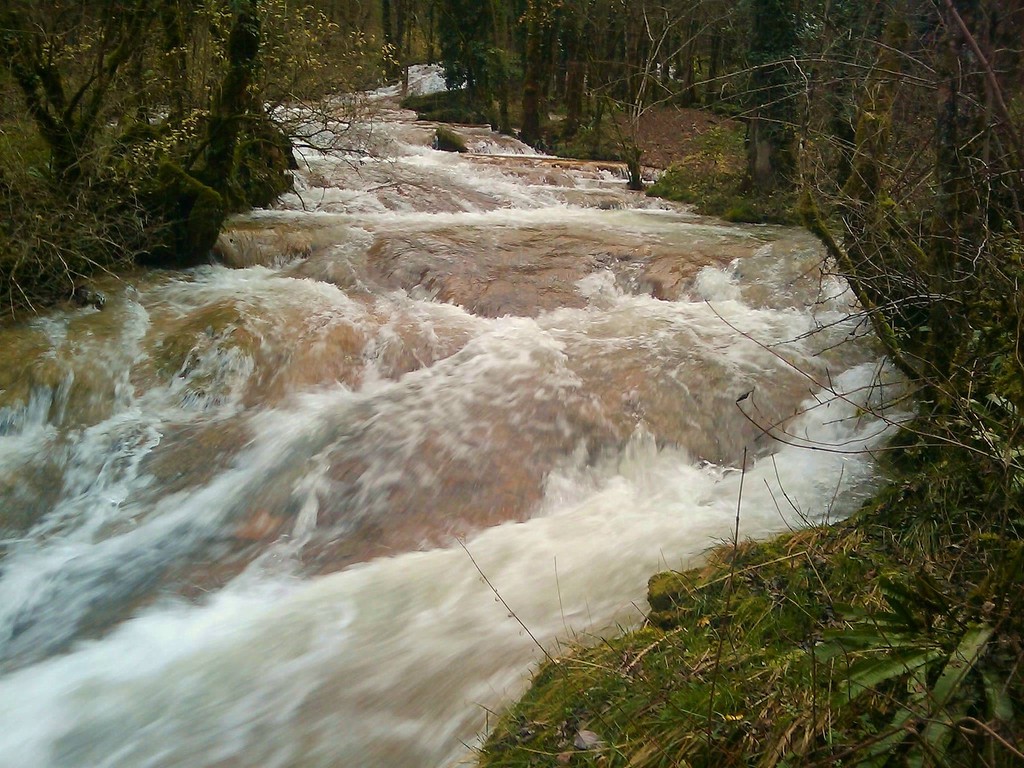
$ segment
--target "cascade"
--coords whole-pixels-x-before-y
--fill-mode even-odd
[[[459,156],[430,149],[433,128],[396,109],[382,89],[372,124],[351,126],[374,150],[369,154],[305,149],[294,195],[234,220],[217,248],[223,262],[182,273],[156,272],[104,285],[106,307],[67,309],[0,331],[0,766],[78,768],[82,766],[443,766],[465,761],[488,716],[521,691],[541,651],[640,619],[646,578],[659,569],[685,567],[732,533],[741,471],[746,471],[740,536],[758,536],[848,513],[871,491],[874,473],[867,451],[887,430],[872,413],[892,383],[841,282],[820,272],[821,253],[811,237],[789,228],[724,224],[628,191],[613,165],[559,162],[481,128],[460,128],[472,152]],[[437,73],[423,68],[412,82],[436,88]]]

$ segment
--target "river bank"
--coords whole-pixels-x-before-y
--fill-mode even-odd
[[[1024,647],[1020,614],[1024,593],[1016,578],[1024,566],[1013,456],[977,443],[975,427],[923,417],[904,424],[902,437],[874,454],[886,469],[886,485],[846,522],[821,526],[805,518],[806,527],[757,544],[739,537],[708,554],[708,563],[694,570],[665,571],[650,578],[644,622],[621,635],[578,638],[541,663],[525,696],[499,719],[479,754],[481,767],[571,765],[629,766],[816,765],[1014,765],[1023,759],[1018,709],[1024,690],[1020,670]],[[744,153],[742,124],[695,110],[666,108],[645,112],[633,136],[644,158],[663,169],[649,194],[696,205],[698,211],[736,221],[795,221],[795,194],[755,200],[743,195]],[[1009,401],[994,401],[996,410],[985,415],[1002,442],[1019,421]],[[584,156],[597,150],[581,144],[561,149]],[[741,491],[737,499],[737,527],[744,514]]]
[[[849,521],[788,533],[761,543],[743,541],[713,549],[705,566],[686,572],[666,571],[651,578],[648,594],[649,612],[640,628],[594,643],[584,642],[542,664],[527,695],[502,717],[482,749],[480,766],[613,765],[645,766],[820,765],[1020,765],[1021,570],[1024,552],[1017,535],[985,531],[969,498],[958,498],[961,507],[937,505],[935,488],[964,490],[971,470],[961,469],[958,476],[897,477]]]
[[[998,456],[971,448],[972,434],[958,431],[965,444],[931,444],[949,438],[938,425],[920,417],[905,424],[900,438],[871,452],[886,467],[886,485],[845,523],[816,525],[820,510],[795,509],[802,528],[756,544],[740,536],[738,526],[755,504],[738,489],[734,541],[710,552],[706,564],[694,570],[665,571],[651,578],[647,595],[649,610],[638,628],[618,634],[581,635],[545,658],[524,697],[497,721],[479,755],[480,766],[627,765],[631,766],[730,765],[1014,765],[1021,757],[1015,702],[1021,701],[1021,623],[1017,617],[1024,595],[1014,576],[1024,565],[1013,486],[1003,492],[977,465],[978,456],[998,464]],[[743,151],[741,126],[722,119],[687,119],[681,110],[667,109],[648,114],[638,133],[668,169],[650,191],[735,220],[792,219],[795,197],[751,201],[742,197]],[[772,502],[783,507],[793,503],[784,489]],[[673,138],[664,128],[683,126]]]

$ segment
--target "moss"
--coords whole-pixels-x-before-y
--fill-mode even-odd
[[[439,126],[436,130],[434,144],[434,148],[443,151],[461,153],[468,151],[467,145],[462,137],[457,133],[443,126]]]
[[[417,112],[418,119],[438,122],[476,124],[485,124],[491,122],[490,110],[482,108],[480,104],[476,103],[467,90],[450,90],[431,94],[409,96],[402,100],[401,107]]]
[[[745,156],[743,132],[739,125],[726,124],[714,127],[697,137],[693,151],[677,159],[648,190],[648,195],[695,205],[698,214],[719,216],[732,222],[793,224],[798,222],[794,209],[796,198],[792,192],[776,192],[772,194],[756,194],[745,192]]]
[[[156,190],[153,194],[156,209],[163,211],[169,222],[168,233],[164,246],[152,254],[159,262],[175,266],[186,266],[201,262],[207,258],[215,243],[227,214],[227,206],[219,193],[175,164],[166,161],[159,167]]]
[[[292,188],[293,180],[288,171],[297,168],[290,141],[276,126],[267,121],[260,121],[252,132],[241,140],[236,151],[236,158],[238,198],[234,206],[235,210],[251,207],[264,207]]]
[[[484,749],[482,766],[555,765],[550,756],[572,752],[571,735],[581,722],[614,746],[597,755],[573,754],[573,765],[706,765],[714,763],[736,764],[735,755],[749,739],[748,730],[768,727],[753,717],[753,697],[769,677],[779,677],[780,671],[807,664],[808,655],[791,643],[807,637],[805,600],[787,603],[783,595],[807,595],[806,569],[791,566],[798,557],[778,559],[785,542],[745,546],[736,553],[715,553],[706,567],[682,573],[668,572],[653,576],[648,587],[652,611],[647,626],[593,648],[581,648],[556,664],[545,664],[527,695],[493,733]]]
[[[795,194],[777,192],[770,195],[749,194],[742,191],[742,174],[710,175],[702,169],[681,164],[675,164],[663,173],[647,192],[651,196],[694,205],[699,214],[713,216],[718,216],[728,221],[740,223],[770,223],[791,225],[798,223],[799,218],[794,209],[796,198]]]

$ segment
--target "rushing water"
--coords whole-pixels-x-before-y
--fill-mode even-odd
[[[880,399],[876,353],[851,319],[843,285],[820,274],[815,243],[792,229],[730,226],[627,192],[614,168],[539,157],[482,129],[461,129],[477,155],[458,156],[430,150],[431,129],[380,103],[380,119],[341,138],[374,153],[306,150],[296,194],[236,221],[219,250],[229,264],[109,284],[106,308],[69,310],[2,331],[0,371],[0,672],[0,766],[440,766],[466,759],[488,716],[522,689],[539,649],[638,618],[647,577],[658,568],[683,566],[732,530],[743,452],[749,456],[741,515],[742,535],[757,535],[848,511],[869,489],[873,470],[864,449],[877,442],[883,427],[860,406]]]

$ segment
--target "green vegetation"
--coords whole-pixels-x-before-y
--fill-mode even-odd
[[[11,317],[72,296],[91,275],[138,265],[189,266],[206,260],[228,213],[267,203],[290,187],[291,138],[299,124],[289,125],[273,108],[282,102],[336,92],[342,84],[362,83],[371,59],[364,38],[344,30],[316,8],[274,0],[251,0],[224,5],[195,0],[106,0],[94,3],[10,0],[0,12],[0,212],[0,311]],[[354,74],[341,78],[324,60],[354,67]],[[305,120],[329,119],[327,114],[314,114]]]
[[[679,202],[694,204],[700,214],[716,216],[735,222],[797,224],[795,210],[796,197],[792,190],[775,190],[761,194],[746,189],[746,179],[744,129],[740,123],[733,122],[713,127],[695,140],[693,150],[677,158],[648,190],[648,194]]]
[[[418,119],[431,121],[461,124],[488,124],[492,116],[483,111],[475,100],[471,98],[469,92],[463,89],[456,89],[432,94],[408,96],[401,101],[402,107],[416,112]]]
[[[552,152],[560,156],[588,160],[623,161],[623,152],[615,132],[609,121],[596,116],[591,121],[580,127],[570,135],[567,133],[553,138]]]
[[[465,142],[461,136],[455,132],[442,126],[437,128],[435,135],[435,140],[434,144],[435,148],[442,151],[457,152],[467,152],[467,147]]]

